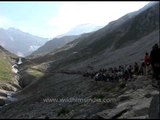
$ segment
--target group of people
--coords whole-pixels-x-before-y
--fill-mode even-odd
[[[107,69],[101,69],[95,72],[87,72],[82,75],[85,77],[90,77],[95,80],[98,81],[114,82],[118,82],[119,80],[123,80],[127,81],[133,78],[133,74],[136,73],[134,74],[139,74],[139,68],[140,68],[137,62],[136,64],[135,62],[134,66],[130,65],[121,65],[117,67],[111,67]]]
[[[158,45],[159,44],[155,44],[152,48],[152,50],[149,56],[149,53],[146,53],[143,60],[140,65],[136,62],[132,65],[121,65],[117,67],[111,67],[107,69],[101,69],[95,72],[87,72],[82,75],[85,77],[90,77],[95,80],[98,81],[114,82],[118,82],[119,80],[123,80],[127,81],[132,79],[133,77],[133,75],[152,75],[153,77],[154,78],[158,80],[160,79],[160,49]]]

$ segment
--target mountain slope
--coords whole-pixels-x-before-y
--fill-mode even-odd
[[[11,80],[12,79],[11,72],[12,72],[11,69],[11,64],[9,58],[8,59],[9,56],[4,49],[0,46],[0,57],[1,55],[0,64],[0,80],[5,80],[3,81],[7,80]]]
[[[44,54],[52,52],[59,48],[63,46],[69,42],[70,42],[79,37],[78,35],[76,36],[66,36],[59,38],[55,38],[49,41],[39,48],[34,52],[33,53],[32,55],[40,54]]]
[[[158,32],[159,30],[159,16],[158,18],[159,12],[159,4],[157,4],[152,7],[149,8],[141,13],[137,14],[136,16],[130,17],[128,14],[117,20],[110,23],[105,27],[95,32],[82,35],[82,36],[70,43],[69,43],[65,46],[57,51],[54,52],[34,59],[31,61],[35,61],[35,63],[41,63],[49,61],[55,61],[53,66],[62,67],[64,62],[64,65],[68,65],[67,62],[68,61],[72,64],[71,60],[72,61],[76,62],[76,60],[83,61],[94,56],[95,61],[100,57],[96,57],[96,55],[101,56],[103,53],[103,57],[109,55],[111,52],[114,56],[114,51],[121,51],[120,49],[137,44],[142,40],[146,41],[151,42],[151,43],[150,47],[143,47],[143,49],[144,53],[152,48],[152,45],[159,40]],[[155,35],[153,38],[153,42],[148,39],[152,39],[150,34],[154,34]],[[141,59],[139,54],[139,56],[134,59],[137,60]],[[141,46],[137,46],[137,48],[140,47]],[[107,60],[106,63],[104,64],[107,64]],[[141,56],[143,56],[142,53]],[[77,54],[72,54],[75,53]]]
[[[34,36],[30,34],[26,33],[14,28],[10,28],[6,30],[1,28],[0,31],[0,45],[4,47],[4,48],[17,55],[19,55],[26,56],[30,54],[45,43],[48,39],[35,36]]]

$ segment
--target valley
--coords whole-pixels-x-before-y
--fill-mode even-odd
[[[24,57],[18,56],[9,52],[4,48],[0,46],[0,119],[9,119],[13,118],[20,119],[70,119],[145,119],[157,117],[159,102],[157,101],[153,103],[157,107],[153,110],[152,100],[156,95],[159,95],[159,89],[152,84],[156,81],[152,76],[153,72],[147,75],[143,73],[136,74],[134,71],[131,77],[126,78],[125,74],[118,78],[114,77],[118,72],[113,75],[113,79],[109,77],[104,80],[96,80],[96,76],[99,71],[106,71],[103,73],[108,74],[110,69],[118,69],[119,66],[134,66],[135,62],[140,66],[141,66],[143,60],[146,52],[150,53],[154,44],[159,43],[159,2],[157,2],[132,13],[129,13],[116,20],[109,23],[104,27],[92,32],[76,35],[64,36],[59,38],[55,38],[45,43],[35,51]],[[97,73],[92,76],[84,76],[87,74]],[[153,117],[149,115],[153,113]]]

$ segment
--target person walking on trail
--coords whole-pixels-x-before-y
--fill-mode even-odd
[[[160,81],[160,47],[159,49],[158,44],[155,44],[152,49],[151,53],[150,54],[151,63],[153,71],[153,78],[154,78]]]
[[[139,72],[138,74],[141,75],[145,75],[145,64],[146,63],[142,62],[140,67]]]
[[[146,52],[144,59],[145,67],[145,75],[148,75],[148,73],[150,62],[150,57],[148,53]]]
[[[138,75],[139,70],[139,66],[137,62],[135,62],[134,67],[134,74],[137,75]]]

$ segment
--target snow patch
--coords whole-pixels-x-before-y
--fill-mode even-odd
[[[34,45],[32,45],[29,47],[29,51],[33,51],[37,50],[40,46]]]

